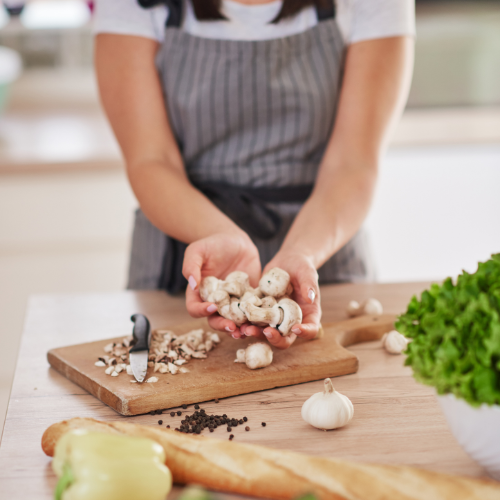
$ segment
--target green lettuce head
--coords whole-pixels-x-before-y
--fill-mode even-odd
[[[414,296],[408,306],[406,313],[400,316],[396,324],[396,329],[405,336],[412,339],[406,351],[407,357],[405,365],[411,365],[415,377],[418,381],[435,387],[439,394],[451,393],[475,406],[485,403],[489,405],[500,404],[500,254],[495,254],[487,262],[479,263],[477,270],[473,275],[465,272],[457,278],[455,285],[449,277],[442,285],[433,284],[430,289],[423,292],[420,301]]]

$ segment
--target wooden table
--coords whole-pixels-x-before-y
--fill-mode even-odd
[[[416,383],[409,368],[403,366],[403,357],[391,355],[382,350],[379,341],[351,347],[361,361],[358,373],[333,379],[335,387],[351,399],[355,409],[354,418],[348,426],[328,433],[321,432],[309,426],[300,418],[300,407],[309,396],[321,390],[322,381],[314,382],[235,397],[202,405],[207,411],[248,416],[249,423],[267,421],[267,427],[253,425],[251,432],[236,432],[236,440],[319,455],[369,462],[405,464],[456,474],[484,476],[485,472],[463,452],[450,433],[435,398],[433,389]],[[56,479],[50,467],[50,460],[41,452],[40,439],[44,430],[54,422],[78,416],[110,420],[127,418],[131,421],[148,425],[157,425],[158,416],[122,417],[48,366],[45,355],[50,348],[128,334],[131,328],[130,315],[135,312],[147,314],[154,327],[168,326],[188,319],[182,298],[170,298],[162,292],[145,291],[104,294],[41,296],[33,298],[30,303],[0,450],[0,498],[5,500],[28,499],[51,499]],[[345,306],[349,300],[376,297],[382,302],[387,313],[401,313],[411,296],[425,288],[427,284],[332,285],[322,288],[323,322],[345,319]],[[220,427],[211,436],[227,440],[227,432]],[[163,415],[163,421],[177,423],[183,418]]]

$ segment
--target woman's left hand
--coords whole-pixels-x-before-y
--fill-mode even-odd
[[[258,337],[265,336],[271,345],[281,349],[286,349],[299,337],[305,339],[312,339],[316,337],[319,331],[321,316],[320,294],[318,282],[318,274],[310,258],[305,255],[288,251],[280,251],[269,263],[265,268],[264,273],[273,268],[278,267],[288,272],[290,276],[293,288],[292,299],[296,301],[302,309],[303,317],[302,324],[292,326],[292,332],[287,336],[282,336],[276,328],[267,327],[263,329],[254,325],[243,325],[241,330],[245,335]]]

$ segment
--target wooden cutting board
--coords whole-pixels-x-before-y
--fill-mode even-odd
[[[345,349],[347,345],[378,339],[393,328],[395,316],[391,315],[361,317],[324,325],[324,334],[321,338],[311,341],[298,340],[287,350],[274,349],[273,363],[264,369],[249,370],[245,364],[235,363],[236,350],[245,347],[256,339],[235,340],[225,335],[220,335],[221,341],[206,359],[192,359],[186,366],[191,372],[183,374],[155,374],[159,380],[155,383],[131,383],[132,377],[123,372],[117,377],[106,375],[103,368],[93,365],[98,357],[104,354],[103,348],[106,344],[124,337],[53,349],[48,352],[48,361],[53,368],[123,415],[137,415],[160,409],[165,409],[263,390],[302,383],[357,372],[358,360],[354,354]],[[202,319],[174,327],[168,328],[179,334],[198,328],[209,329],[206,320]],[[148,377],[152,375],[153,369],[149,368]]]

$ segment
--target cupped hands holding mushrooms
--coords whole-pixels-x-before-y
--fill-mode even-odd
[[[186,297],[188,312],[195,317],[207,317],[211,327],[229,334],[236,339],[246,336],[265,338],[275,347],[286,348],[292,344],[297,336],[309,339],[315,337],[318,331],[321,314],[316,270],[306,259],[296,255],[278,254],[266,267],[261,277],[260,272],[260,263],[257,251],[251,242],[245,238],[221,234],[212,236],[196,242],[188,247],[185,255],[183,273],[187,277],[189,284]],[[274,266],[278,262],[282,267]],[[289,268],[289,273],[283,267]]]

